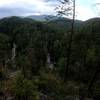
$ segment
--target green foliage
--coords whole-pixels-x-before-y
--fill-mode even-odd
[[[78,95],[79,91],[77,84],[73,81],[73,82],[64,83],[59,77],[54,75],[51,73],[45,73],[41,72],[40,76],[38,80],[39,81],[34,82],[38,85],[39,89],[39,91],[46,96],[47,100],[52,100],[50,99],[57,100],[66,100],[67,96],[72,96],[73,97],[77,95]]]
[[[9,36],[6,35],[2,33],[0,33],[0,62],[1,62],[5,60],[6,60],[7,56],[9,56],[9,51],[10,47],[9,42]]]
[[[72,97],[81,95],[82,96],[87,96],[87,92],[88,86],[93,76],[95,71],[97,70],[97,66],[99,61],[100,53],[100,34],[99,25],[100,27],[98,20],[100,19],[92,19],[85,22],[77,21],[75,21],[75,33],[73,37],[72,46],[71,50],[72,52],[70,56],[70,64],[68,74],[68,79],[66,83],[63,82],[63,79],[66,65],[66,61],[68,54],[68,47],[70,32],[70,24],[71,20],[67,19],[61,19],[53,20],[49,22],[39,22],[28,19],[26,19],[15,17],[11,17],[13,18],[5,18],[0,20],[0,68],[4,68],[9,66],[10,70],[12,70],[11,66],[7,64],[11,63],[12,42],[16,43],[17,48],[16,49],[16,57],[15,57],[17,69],[22,72],[22,74],[15,77],[14,82],[12,85],[13,93],[15,96],[17,100],[23,100],[28,98],[30,100],[39,100],[40,96],[44,96],[45,95],[48,99],[46,100],[65,100]],[[98,84],[100,80],[99,78],[95,78],[95,86],[92,87],[94,97],[98,96],[100,91],[99,90],[99,86]],[[51,63],[55,64],[53,69],[49,69],[47,65],[47,55],[50,54]],[[5,80],[5,73],[1,72],[0,77],[3,77]],[[10,72],[8,68],[9,74]],[[80,95],[79,93],[80,90]]]
[[[64,77],[65,67],[65,58],[60,58],[57,65],[58,69],[57,67],[59,73],[62,78]]]
[[[13,88],[13,92],[15,95],[16,100],[26,100],[24,99],[29,100],[39,100],[39,91],[38,93],[37,88],[32,82],[32,81],[24,78],[23,75],[19,74],[21,75],[18,75],[14,81]]]

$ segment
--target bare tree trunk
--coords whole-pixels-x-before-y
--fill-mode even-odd
[[[66,81],[68,74],[70,64],[71,52],[72,45],[73,39],[74,31],[75,17],[75,0],[73,2],[73,17],[71,27],[71,33],[70,34],[68,46],[67,53],[66,66],[64,78],[64,81]]]

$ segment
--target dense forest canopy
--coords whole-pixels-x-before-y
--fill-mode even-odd
[[[70,64],[68,72],[68,78],[66,82],[63,82],[63,80],[65,69],[66,64],[65,62],[68,54],[67,50],[68,46],[68,41],[71,29],[71,28],[70,24],[72,20],[71,19],[61,18],[56,19],[52,20],[42,21],[36,21],[32,19],[28,18],[12,17],[8,17],[10,18],[6,18],[0,19],[0,97],[7,95],[9,97],[15,98],[11,100],[88,100],[88,98],[90,98],[94,100],[99,100],[100,96],[100,72],[99,74],[100,68],[100,32],[100,18],[96,18],[90,19],[86,21],[75,20],[75,33],[73,37],[72,46],[72,50]]]

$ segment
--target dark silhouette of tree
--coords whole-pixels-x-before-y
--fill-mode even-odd
[[[69,16],[71,17],[72,15],[71,27],[71,31],[68,33],[70,33],[68,45],[67,52],[67,57],[65,61],[67,62],[65,63],[66,65],[64,79],[64,81],[66,81],[68,74],[69,66],[70,66],[71,52],[72,44],[73,40],[74,30],[75,16],[75,0],[61,0],[60,3],[61,1],[61,5],[56,8],[56,10],[58,13],[58,15],[62,15]]]

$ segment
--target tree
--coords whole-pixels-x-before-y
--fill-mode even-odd
[[[39,93],[37,89],[37,87],[32,81],[32,80],[25,79],[23,75],[21,74],[19,74],[15,79],[12,86],[12,90],[15,96],[15,100],[39,100]]]
[[[71,27],[70,35],[68,44],[67,53],[66,64],[65,62],[66,66],[65,72],[64,79],[65,82],[68,75],[68,72],[70,64],[70,62],[71,56],[70,58],[71,54],[71,51],[73,39],[74,31],[75,17],[75,1],[77,0],[61,0],[60,3],[61,1],[61,5],[56,8],[58,13],[58,15],[72,16]]]
[[[2,33],[0,33],[0,62],[1,66],[5,67],[8,62],[9,56],[9,51],[10,47],[9,42],[10,39],[8,38],[10,37]]]

